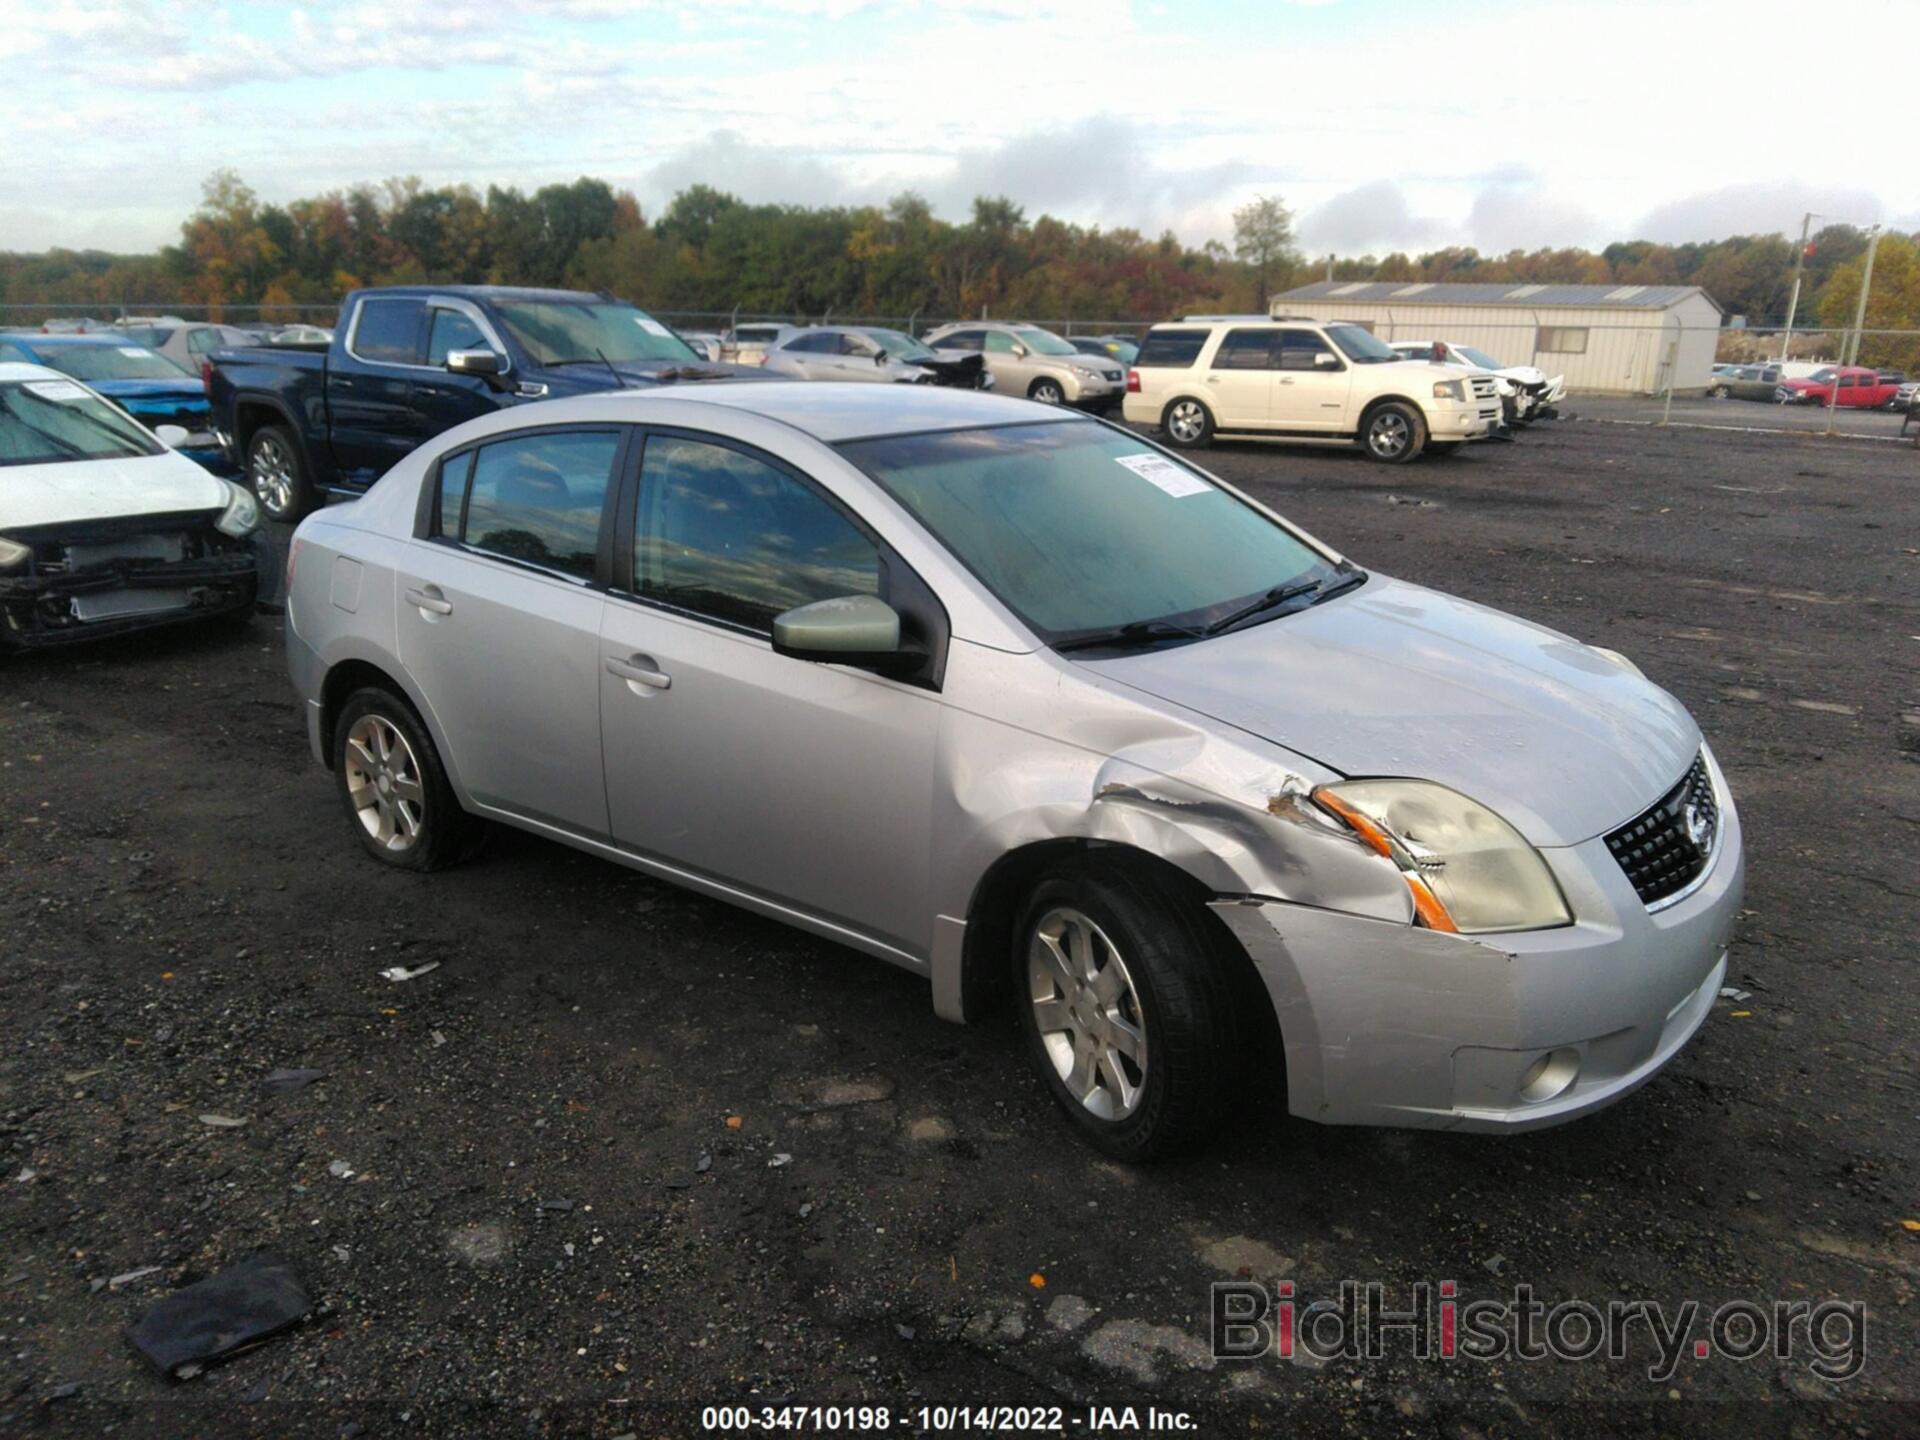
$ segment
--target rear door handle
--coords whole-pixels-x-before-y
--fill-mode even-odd
[[[1206,383],[1211,384],[1216,384],[1220,383],[1220,377],[1216,375],[1209,375],[1206,377]]]
[[[1283,385],[1291,385],[1295,383],[1294,379],[1290,377],[1280,379],[1279,383]]]
[[[606,668],[609,673],[633,683],[660,690],[670,689],[672,681],[669,675],[655,667],[656,663],[650,656],[636,655],[629,658],[607,657]]]
[[[452,614],[453,605],[438,591],[437,587],[430,586],[423,589],[409,589],[405,595],[406,601],[424,611],[443,616]]]

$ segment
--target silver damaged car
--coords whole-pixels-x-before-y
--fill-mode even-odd
[[[380,863],[427,871],[467,856],[484,822],[507,823],[799,926],[927,976],[937,1013],[962,1021],[1011,1005],[1043,1081],[1080,1132],[1108,1154],[1138,1160],[1198,1141],[1231,1103],[1271,1103],[1318,1122],[1509,1131],[1565,1122],[1622,1098],[1668,1063],[1704,1021],[1720,987],[1744,881],[1740,823],[1723,774],[1690,715],[1621,656],[1481,606],[1366,570],[1206,472],[1117,425],[1021,399],[933,388],[824,383],[607,393],[505,410],[445,433],[397,465],[364,498],[310,515],[294,539],[287,646],[315,757],[332,771],[350,835]]]

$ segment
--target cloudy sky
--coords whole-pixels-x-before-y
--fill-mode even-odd
[[[701,0],[686,5],[617,0],[348,0],[300,5],[124,0],[0,0],[0,61],[11,98],[0,156],[0,249],[151,249],[174,238],[208,171],[232,166],[269,201],[392,176],[528,187],[589,173],[634,190],[652,214],[680,187],[701,180],[757,201],[849,204],[915,187],[950,217],[984,191],[1078,221],[1227,239],[1232,208],[1256,193],[1279,193],[1295,211],[1308,249],[1352,253],[1470,244],[1488,252],[1635,237],[1676,240],[1797,227],[1801,211],[1920,229],[1920,171],[1895,124],[1913,84],[1913,0],[1855,0],[1841,11],[1788,0],[1512,0],[1491,6],[1424,0],[931,0]]]

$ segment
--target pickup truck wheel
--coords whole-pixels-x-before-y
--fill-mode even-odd
[[[1047,1088],[1080,1133],[1101,1151],[1124,1161],[1142,1161],[1191,1147],[1217,1125],[1241,1068],[1242,1040],[1229,981],[1231,963],[1201,907],[1153,869],[1080,861],[1053,870],[1035,887],[1015,936],[1012,959],[1019,1021],[1030,1054]]]
[[[1205,404],[1190,397],[1182,397],[1169,404],[1162,415],[1162,427],[1171,444],[1178,448],[1201,448],[1208,444],[1215,430],[1214,418]]]
[[[1426,443],[1426,426],[1418,412],[1402,402],[1388,402],[1369,412],[1363,427],[1363,443],[1370,457],[1384,463],[1405,463],[1421,453]]]
[[[290,523],[298,520],[313,508],[313,495],[305,473],[298,445],[290,431],[280,426],[266,426],[255,432],[248,445],[246,472],[249,484],[270,519]]]
[[[482,824],[461,808],[427,731],[407,701],[384,687],[366,687],[351,694],[341,708],[332,738],[334,771],[342,801],[357,839],[373,858],[400,869],[430,871],[451,865],[471,854]]]

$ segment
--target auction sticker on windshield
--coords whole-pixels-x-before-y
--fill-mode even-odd
[[[86,397],[86,392],[79,386],[69,381],[47,381],[43,382],[29,382],[22,387],[30,393],[42,399],[61,402],[70,402],[82,400]]]
[[[119,353],[130,358],[143,358],[147,352],[140,347],[123,346],[116,347]]]
[[[1166,493],[1176,498],[1205,493],[1211,488],[1207,483],[1175,463],[1161,456],[1144,453],[1116,457],[1117,463],[1138,475]]]
[[[649,333],[657,336],[666,337],[671,334],[668,328],[660,322],[648,316],[635,316],[636,323]]]

